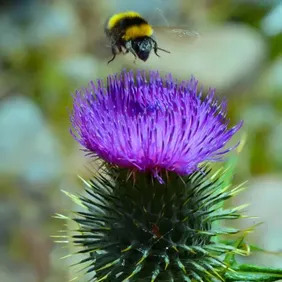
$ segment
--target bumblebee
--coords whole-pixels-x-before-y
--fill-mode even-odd
[[[160,57],[157,52],[159,50],[169,53],[169,51],[159,48],[157,43],[153,37],[153,28],[139,13],[132,11],[125,12],[119,13],[113,15],[106,21],[105,28],[105,34],[109,39],[111,43],[111,50],[113,55],[112,59],[108,63],[108,64],[114,60],[117,54],[121,53],[125,54],[130,52],[134,55],[135,59],[139,58],[141,60],[145,62],[149,57],[150,53],[153,49],[155,54]]]

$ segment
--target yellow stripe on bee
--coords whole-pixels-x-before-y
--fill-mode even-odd
[[[121,37],[125,40],[129,40],[144,36],[148,36],[149,37],[153,34],[153,30],[151,26],[148,24],[142,24],[140,25],[135,25],[130,27],[126,29],[125,34]]]
[[[123,12],[115,14],[109,19],[107,26],[108,29],[112,29],[118,22],[124,18],[128,18],[132,17],[132,18],[136,17],[141,18],[143,17],[138,13],[133,11],[126,11],[128,12]]]

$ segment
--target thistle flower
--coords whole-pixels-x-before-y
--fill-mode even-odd
[[[231,148],[224,149],[225,145],[240,127],[242,122],[230,129],[226,117],[226,102],[220,103],[214,98],[214,90],[210,89],[207,97],[203,98],[197,89],[198,82],[193,78],[186,82],[178,83],[169,75],[163,80],[157,72],[151,72],[147,82],[145,73],[138,72],[136,76],[131,72],[123,71],[120,76],[109,76],[106,87],[100,80],[96,85],[92,82],[89,88],[75,93],[72,123],[76,131],[73,135],[86,150],[107,162],[102,171],[90,181],[83,180],[86,185],[86,194],[80,197],[70,195],[83,209],[72,218],[79,226],[77,232],[71,236],[72,241],[84,256],[79,264],[86,264],[87,271],[91,276],[89,281],[145,282],[164,281],[174,282],[256,281],[273,281],[282,277],[282,271],[256,267],[236,264],[235,255],[244,255],[248,253],[242,238],[230,243],[220,241],[220,235],[239,234],[241,230],[219,226],[220,221],[242,218],[241,211],[244,206],[224,210],[224,202],[240,192],[242,187],[230,188],[230,171],[221,170],[213,174],[205,162],[220,160]],[[160,180],[159,173],[164,170],[169,176],[165,182]],[[135,170],[135,177],[128,177],[128,169]],[[151,173],[159,178],[151,177]],[[230,162],[231,168],[235,165]]]
[[[196,171],[199,164],[208,161],[220,161],[225,153],[233,148],[224,148],[226,144],[239,129],[242,123],[236,125],[228,130],[228,122],[226,118],[226,102],[219,103],[215,96],[215,89],[210,89],[206,98],[202,97],[202,93],[198,89],[198,81],[192,77],[189,81],[177,82],[169,75],[162,79],[158,72],[151,71],[147,81],[145,72],[138,71],[136,75],[131,72],[123,71],[120,75],[109,76],[106,85],[100,80],[95,84],[91,82],[89,88],[78,91],[74,97],[74,106],[71,121],[75,130],[73,134],[79,143],[87,150],[111,164],[121,167],[141,171],[151,172],[162,181],[159,175],[161,171],[173,171],[180,175],[186,175]]]
[[[226,210],[222,209],[222,202],[237,194],[241,188],[228,190],[228,186],[223,186],[221,177],[212,176],[210,171],[202,162],[220,160],[231,148],[224,148],[226,144],[239,129],[242,122],[228,130],[228,121],[226,117],[226,102],[219,103],[214,96],[215,92],[212,88],[205,99],[198,90],[198,82],[192,77],[189,81],[178,83],[169,75],[163,80],[157,72],[150,72],[148,81],[145,72],[136,73],[123,71],[119,76],[109,76],[105,87],[100,80],[96,85],[92,82],[89,88],[77,92],[74,98],[74,107],[71,120],[76,133],[72,133],[79,143],[88,151],[104,160],[110,165],[105,167],[107,175],[99,174],[90,182],[85,181],[87,195],[79,197],[76,202],[80,202],[84,209],[74,220],[79,224],[79,233],[73,236],[74,243],[82,247],[81,252],[87,254],[81,263],[88,263],[88,272],[93,274],[93,281],[213,281],[222,280],[230,265],[220,259],[223,254],[245,254],[239,248],[215,242],[216,236],[224,234],[236,234],[240,230],[234,229],[214,228],[214,222],[227,219],[236,219],[241,217],[239,211],[242,207]],[[162,181],[159,175],[164,170],[169,176],[166,182]],[[136,171],[134,178],[127,178],[129,168]],[[158,181],[149,175],[158,176]],[[144,171],[150,174],[139,173]]]

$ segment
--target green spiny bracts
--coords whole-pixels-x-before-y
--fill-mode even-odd
[[[161,184],[155,179],[139,172],[128,178],[125,171],[110,169],[105,177],[101,174],[87,185],[86,196],[81,196],[80,201],[87,210],[78,213],[78,217],[73,218],[80,226],[78,235],[73,235],[73,243],[83,248],[79,253],[85,253],[87,257],[80,263],[87,263],[89,273],[93,273],[93,281],[219,281],[224,281],[224,273],[230,271],[229,266],[221,258],[228,254],[245,254],[245,252],[233,246],[220,243],[216,240],[217,236],[228,234],[237,234],[240,230],[219,228],[213,223],[227,219],[237,219],[242,217],[239,212],[242,208],[222,209],[222,203],[243,189],[239,187],[232,189],[223,187],[220,176],[211,178],[211,171],[206,168],[187,177],[181,177],[173,173],[168,173],[165,185]]]

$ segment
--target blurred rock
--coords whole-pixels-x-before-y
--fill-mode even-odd
[[[57,39],[62,40],[62,39],[71,35],[75,29],[76,21],[76,16],[73,10],[70,5],[69,5],[62,2],[55,5],[41,4],[36,6],[36,9],[32,9],[32,15],[31,13],[32,21],[30,27],[27,31],[26,36],[26,40],[31,44],[35,46],[41,45],[46,43],[46,41],[51,39],[53,40]]]
[[[7,15],[1,15],[0,20],[0,50],[1,56],[7,56],[12,54],[17,51],[21,50],[22,51],[25,47],[25,42],[24,37],[19,27],[14,24],[11,18]]]
[[[24,282],[36,282],[35,276],[33,274],[29,269],[21,269],[17,268],[15,272],[15,269],[10,269],[8,270],[1,267],[0,272],[0,281],[11,282],[21,281]]]
[[[282,16],[281,18],[282,10],[282,3],[281,0],[279,4],[279,1],[276,6],[272,9],[270,13],[264,17],[261,23],[261,27],[264,32],[269,36],[275,36],[282,33]]]
[[[263,224],[257,227],[256,230],[247,237],[248,243],[253,244],[266,250],[270,253],[253,253],[253,255],[243,260],[249,263],[255,263],[259,265],[275,267],[282,267],[282,223],[280,214],[282,213],[282,207],[281,203],[282,195],[282,178],[275,176],[266,176],[264,177],[259,177],[252,180],[248,185],[247,190],[239,195],[236,200],[234,200],[233,205],[250,204],[246,213],[251,216],[259,217],[254,219],[243,219],[240,223],[240,228],[247,228],[258,223],[263,222]]]
[[[35,3],[21,3],[21,5],[17,5],[7,13],[0,16],[0,47],[1,55],[18,55],[18,53],[24,53],[28,47],[41,47],[45,48],[49,45],[50,46],[56,45],[64,42],[68,48],[70,44],[72,48],[76,45],[71,43],[64,41],[72,36],[77,40],[81,34],[78,23],[77,16],[71,5],[63,2],[52,5],[40,2],[38,4],[35,0]]]
[[[161,58],[159,58],[152,53],[147,62],[137,60],[135,65],[133,55],[120,56],[116,61],[124,60],[124,57],[130,66],[134,67],[150,69],[156,69],[164,73],[170,72],[176,77],[180,79],[189,79],[192,73],[206,88],[210,87],[216,87],[222,91],[240,83],[248,81],[251,75],[255,75],[261,66],[266,53],[266,46],[261,36],[254,30],[243,25],[227,25],[218,27],[212,27],[204,31],[196,30],[200,33],[199,37],[184,36],[180,34],[170,32],[156,33],[156,37],[158,42],[159,47],[169,50],[172,54],[169,54],[159,51]]]
[[[1,134],[0,145],[0,174],[16,175],[27,181],[32,182],[48,183],[57,177],[62,174],[62,162],[59,143],[48,127],[40,110],[32,101],[27,98],[19,96],[9,98],[0,104],[0,130]]]
[[[78,56],[68,57],[59,62],[58,68],[71,79],[79,82],[83,81],[87,81],[93,80],[93,77],[97,77],[99,65],[99,63],[95,58],[95,57],[88,55],[82,55]]]

